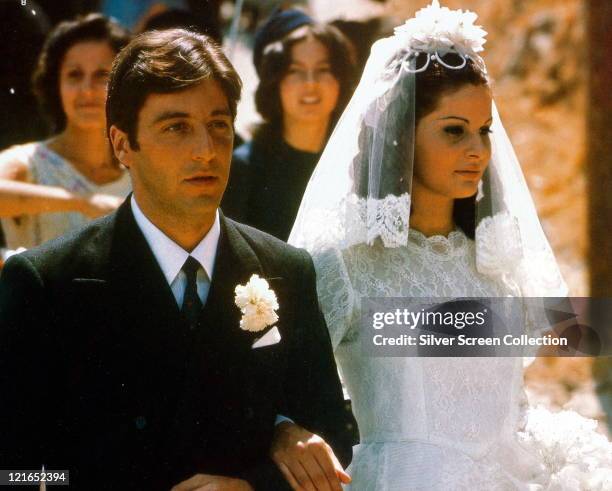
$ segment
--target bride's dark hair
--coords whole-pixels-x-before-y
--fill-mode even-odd
[[[443,96],[461,89],[464,85],[488,86],[490,82],[486,74],[479,65],[468,59],[464,67],[460,69],[447,68],[436,60],[431,60],[427,69],[414,75],[394,72],[401,78],[398,93],[385,95],[375,100],[370,106],[373,114],[379,111],[383,103],[387,121],[402,121],[406,124],[384,125],[384,135],[375,135],[375,130],[367,124],[362,124],[359,139],[359,151],[353,162],[355,189],[358,196],[367,198],[369,183],[370,153],[366,149],[372,148],[372,143],[375,137],[384,139],[383,147],[384,156],[380,178],[382,182],[380,189],[387,193],[398,195],[408,191],[406,176],[406,162],[410,162],[413,157],[414,136],[405,128],[416,127],[423,117],[435,110],[440,100]],[[475,234],[475,205],[476,195],[471,197],[455,200],[453,214],[454,221],[464,232],[467,236],[473,239]],[[451,66],[460,66],[464,61],[456,54],[450,53],[441,58],[444,63]],[[420,53],[415,60],[416,67],[424,66],[428,54]],[[401,66],[396,63],[396,71]],[[414,116],[414,124],[409,120]],[[386,196],[373,196],[380,199]]]

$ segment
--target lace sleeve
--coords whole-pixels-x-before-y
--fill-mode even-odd
[[[313,254],[313,259],[317,275],[317,289],[319,300],[329,330],[334,352],[349,330],[354,312],[354,294],[341,252],[337,249],[327,249],[327,250]]]

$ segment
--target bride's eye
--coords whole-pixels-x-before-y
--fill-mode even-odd
[[[444,128],[445,133],[446,133],[453,136],[462,136],[464,133],[464,129],[462,126],[456,125],[452,125],[454,126],[448,126]]]
[[[490,127],[482,127],[480,131],[481,135],[487,135],[493,133],[493,132]]]

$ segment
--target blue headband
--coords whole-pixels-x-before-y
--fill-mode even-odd
[[[292,31],[302,26],[314,24],[314,20],[302,11],[294,9],[290,9],[282,11],[277,9],[255,34],[253,53],[253,58],[254,66],[259,74],[261,60],[265,47],[281,39]]]

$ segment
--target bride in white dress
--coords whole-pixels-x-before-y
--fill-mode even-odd
[[[523,358],[377,357],[363,354],[363,336],[372,335],[360,326],[362,297],[443,297],[566,296],[566,288],[549,245],[543,233],[519,165],[496,111],[484,63],[479,56],[486,32],[474,25],[475,14],[441,8],[436,1],[386,39],[376,42],[358,88],[334,132],[307,189],[289,242],[311,251],[317,271],[319,299],[327,321],[341,375],[353,405],[361,436],[348,472],[352,477],[350,491],[612,489],[612,445],[594,430],[594,423],[570,412],[555,414],[528,407],[523,388]],[[547,327],[526,308],[525,314],[531,335]]]

